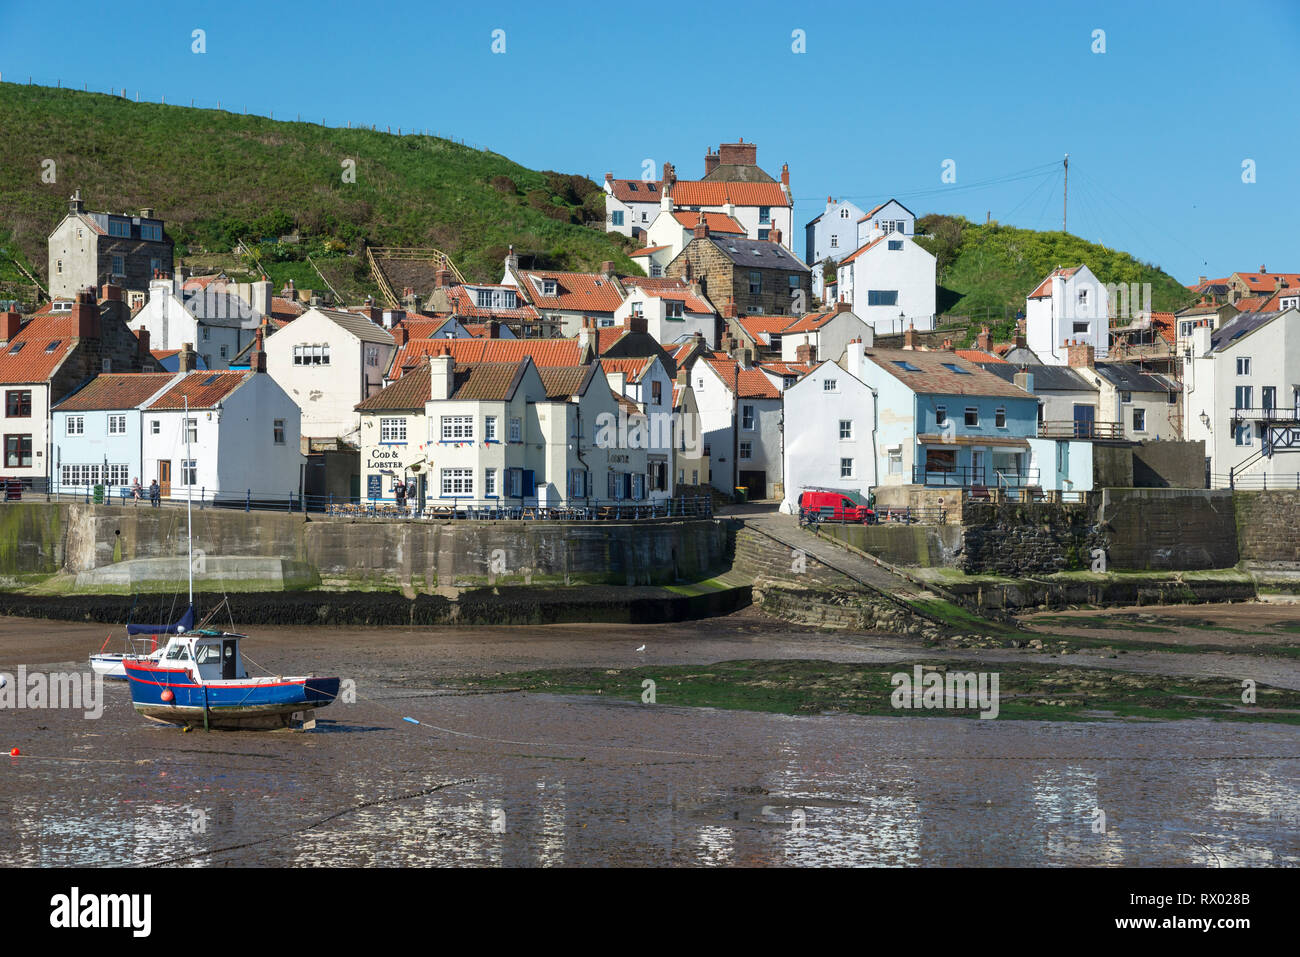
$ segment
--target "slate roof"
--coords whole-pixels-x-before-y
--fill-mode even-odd
[[[177,373],[159,373],[107,373],[98,375],[77,392],[54,407],[59,411],[93,411],[137,408],[175,378]]]
[[[1075,370],[1067,366],[1036,364],[1025,364],[1024,370],[1032,374],[1035,393],[1044,392],[1060,392],[1097,391],[1096,387],[1085,379]],[[1013,383],[1015,375],[1022,370],[1022,366],[1003,362],[994,362],[989,360],[982,368],[1009,383]]]
[[[365,316],[316,306],[315,311],[361,340],[389,345],[393,345],[394,341],[391,333]]]
[[[914,392],[923,394],[1002,396],[1012,398],[1026,398],[1029,394],[989,371],[948,351],[931,351],[871,348],[864,353],[865,358],[892,375]],[[916,371],[910,371],[897,364],[904,361],[915,367]],[[945,367],[945,363],[955,365],[964,372],[957,372]]]
[[[715,238],[711,236],[706,240],[712,242],[732,263],[745,268],[756,268],[777,269],[810,272],[809,267],[783,246],[770,240],[756,240],[739,237]]]
[[[1133,363],[1115,362],[1098,362],[1094,367],[1097,374],[1122,391],[1137,392],[1153,392],[1164,393],[1181,391],[1181,387],[1174,379],[1158,374],[1145,372]]]
[[[1211,352],[1220,351],[1244,336],[1267,324],[1285,312],[1283,311],[1275,312],[1242,312],[1225,322],[1211,334]]]

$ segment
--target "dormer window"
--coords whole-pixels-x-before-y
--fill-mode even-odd
[[[492,304],[492,290],[480,289],[476,291],[476,300],[478,308],[491,308]]]
[[[542,282],[542,290],[544,295],[552,296],[556,294],[557,288],[557,282],[553,279],[544,279]]]

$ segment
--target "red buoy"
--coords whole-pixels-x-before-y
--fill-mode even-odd
[[[161,694],[161,700],[165,702],[170,702],[174,700],[174,696],[173,692],[169,689],[165,689]]]
[[[20,756],[21,753],[19,747],[13,747],[10,752],[10,757],[15,757]]]

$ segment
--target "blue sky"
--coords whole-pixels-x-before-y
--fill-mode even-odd
[[[789,162],[799,226],[821,211],[827,194],[868,205],[895,195],[916,213],[945,212],[1032,228],[1061,228],[1061,157],[1070,152],[1069,231],[1160,265],[1185,282],[1240,270],[1300,271],[1293,224],[1300,205],[1300,130],[1295,119],[1300,1],[1056,3],[973,2],[696,4],[341,2],[314,0],[140,3],[65,2],[56,22],[42,4],[0,0],[0,72],[4,80],[139,91],[141,99],[214,106],[291,118],[426,128],[496,150],[527,166],[591,175],[638,176],[646,159],[673,162],[682,178],[699,177],[706,148],[741,138],[758,143],[759,164],[775,175]],[[194,29],[206,30],[207,53],[192,53]],[[955,161],[956,183],[941,183],[943,162]],[[493,30],[505,30],[505,53],[492,53]],[[1242,163],[1254,159],[1256,182],[1242,183]],[[1105,53],[1093,53],[1095,30],[1105,30]],[[793,52],[795,30],[804,30],[806,53]]]

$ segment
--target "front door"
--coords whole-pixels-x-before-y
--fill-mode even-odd
[[[171,467],[171,460],[160,460],[158,464],[158,478],[161,497],[166,498],[170,497]]]
[[[222,656],[222,680],[232,680],[238,677],[236,670],[236,642],[232,639],[223,639]]]

